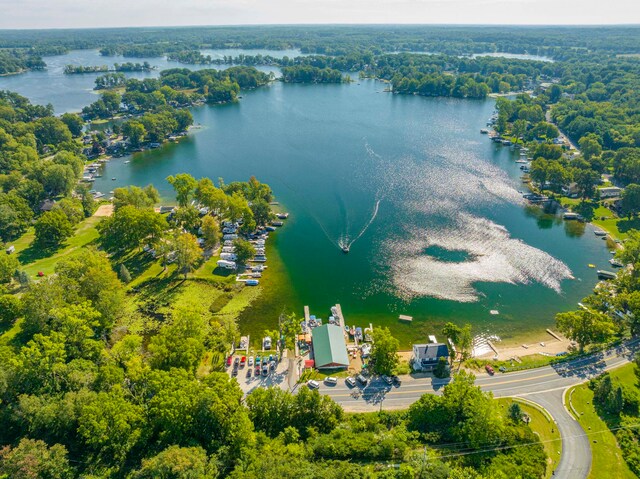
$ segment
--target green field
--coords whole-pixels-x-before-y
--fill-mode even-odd
[[[578,413],[578,421],[589,436],[592,454],[592,466],[589,479],[597,479],[608,477],[622,479],[632,479],[637,477],[629,468],[624,460],[622,452],[619,447],[615,436],[609,429],[607,422],[600,417],[593,406],[593,392],[586,383],[572,388],[566,396],[571,399],[571,405],[568,409]],[[611,376],[619,378],[624,384],[636,384],[633,364],[629,364],[611,372]]]
[[[96,227],[97,223],[103,218],[92,216],[81,222],[77,227],[74,235],[70,238],[56,251],[52,254],[48,252],[31,245],[34,238],[34,229],[30,228],[23,236],[10,244],[14,245],[16,249],[16,253],[23,268],[31,277],[35,277],[39,271],[46,275],[54,272],[55,264],[62,259],[71,256],[81,248],[95,242],[99,236]]]
[[[560,432],[551,419],[549,415],[540,408],[535,406],[528,402],[510,398],[501,398],[497,400],[500,408],[506,416],[510,405],[514,402],[518,402],[522,409],[522,411],[528,415],[530,419],[529,425],[535,434],[537,434],[542,442],[546,453],[548,457],[548,463],[545,478],[551,478],[553,472],[556,468],[561,458],[562,445]]]

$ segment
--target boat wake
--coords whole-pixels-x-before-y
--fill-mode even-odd
[[[361,238],[375,220],[377,216],[379,209],[380,202],[382,201],[382,197],[381,199],[377,199],[374,206],[372,215],[369,220],[355,237],[351,238],[349,236],[348,231],[337,240],[337,245],[342,251],[347,252],[351,249],[352,245]]]

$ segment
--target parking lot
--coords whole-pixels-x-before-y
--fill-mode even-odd
[[[271,368],[266,376],[262,374],[262,364],[260,368],[260,374],[256,376],[256,367],[255,363],[251,366],[248,365],[248,356],[244,365],[238,364],[238,372],[236,378],[241,388],[245,394],[248,394],[257,388],[275,386],[288,390],[287,373],[288,372],[287,361],[283,360],[275,363],[275,369],[271,370]],[[232,376],[233,368],[233,362],[237,357],[240,361],[241,355],[234,355],[232,359],[232,364],[226,368],[229,375]],[[248,370],[252,370],[250,377],[247,376]]]

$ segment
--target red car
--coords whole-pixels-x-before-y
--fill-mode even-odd
[[[233,358],[233,356],[229,356],[227,359],[226,364],[227,367],[231,366]]]
[[[492,366],[488,364],[485,367],[486,370],[488,374],[493,375],[494,375],[495,372]]]
[[[244,367],[246,362],[246,356],[242,356],[240,362],[240,367]]]

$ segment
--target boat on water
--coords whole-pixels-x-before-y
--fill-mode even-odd
[[[598,269],[597,274],[600,279],[615,279],[617,275],[616,274],[615,272],[612,272],[604,270],[599,270]]]
[[[341,246],[341,248],[342,252],[346,254],[347,253],[349,253],[350,249],[349,245],[345,245]]]
[[[348,330],[350,336],[355,336],[356,331],[354,326],[351,326]]]
[[[287,219],[289,217],[289,213],[279,213],[275,215],[278,217],[276,218],[283,219]]]
[[[487,129],[481,129],[480,132],[482,134],[488,134],[489,132],[489,130]]]
[[[620,268],[624,266],[623,263],[618,260],[614,258],[610,258],[609,262],[613,267],[617,267]]]
[[[607,235],[607,232],[603,230],[595,230],[594,233],[596,236],[600,236],[603,237]]]
[[[260,282],[256,279],[249,279],[244,283],[248,286],[257,286],[259,283]]]
[[[529,162],[525,159],[519,159],[515,161],[515,163],[522,164],[526,164]]]

